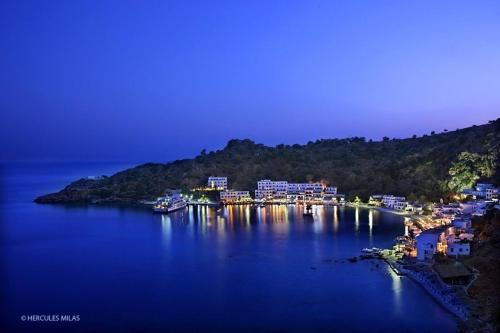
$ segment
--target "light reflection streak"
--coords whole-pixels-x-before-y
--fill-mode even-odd
[[[401,307],[401,300],[402,296],[401,287],[401,277],[396,274],[388,265],[387,269],[391,277],[392,285],[392,291],[393,291],[395,307],[397,312],[401,312],[402,308]]]
[[[357,234],[359,230],[359,207],[356,207],[355,210],[355,230]]]
[[[167,215],[162,214],[161,217],[161,225],[162,229],[163,237],[166,241],[170,241],[171,239],[171,227],[172,229],[171,222],[172,222],[169,216]]]
[[[250,226],[250,205],[247,205],[245,209],[245,224],[247,227]]]
[[[315,205],[313,207],[313,217],[314,221],[313,228],[315,233],[321,233],[323,232],[324,224],[324,219],[325,211],[324,207]]]
[[[333,224],[334,232],[336,233],[338,230],[339,225],[338,214],[338,207],[335,205],[333,209]]]
[[[373,224],[373,210],[371,209],[370,208],[368,217],[369,227],[369,240],[370,244],[372,244],[372,240]]]

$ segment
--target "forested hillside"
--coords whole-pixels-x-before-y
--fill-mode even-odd
[[[403,139],[385,139],[381,141],[369,141],[359,137],[343,139],[322,139],[302,145],[281,145],[270,147],[247,140],[230,140],[224,149],[211,152],[203,151],[193,159],[180,160],[165,164],[147,163],[98,180],[78,180],[57,193],[45,195],[35,200],[41,203],[72,202],[134,202],[144,199],[151,199],[161,195],[166,188],[179,188],[188,189],[204,185],[209,175],[228,176],[231,189],[254,190],[258,179],[287,180],[291,182],[304,182],[321,181],[338,187],[340,192],[350,197],[357,195],[366,200],[371,193],[390,193],[404,195],[410,199],[435,200],[455,192],[477,180],[488,180],[500,184],[499,162],[500,119],[487,124],[458,130]]]

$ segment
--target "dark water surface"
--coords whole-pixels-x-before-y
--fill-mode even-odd
[[[2,273],[1,286],[3,331],[71,331],[172,332],[186,331],[253,332],[452,332],[456,330],[455,320],[413,282],[395,275],[384,264],[367,261],[349,263],[345,259],[359,254],[361,248],[371,246],[383,247],[391,245],[396,235],[403,234],[402,217],[374,210],[316,206],[313,218],[303,218],[301,211],[292,206],[254,208],[247,206],[229,207],[219,212],[211,208],[193,208],[167,216],[153,215],[147,210],[118,207],[39,205],[32,203],[34,196],[57,190],[76,178],[114,172],[126,166],[115,164],[17,164],[3,165],[1,169],[1,247]],[[80,322],[22,322],[21,315],[79,315]]]

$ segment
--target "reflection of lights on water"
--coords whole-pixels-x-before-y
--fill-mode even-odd
[[[338,218],[338,207],[336,206],[334,206],[333,215],[333,222],[334,232],[337,232],[338,228],[339,221]]]
[[[396,309],[399,313],[401,310],[401,277],[399,276],[387,265],[387,269],[392,279],[392,289],[394,297]]]
[[[355,231],[358,232],[359,230],[359,207],[356,207],[355,212]]]
[[[233,223],[233,219],[234,209],[232,205],[228,205],[230,206],[227,206],[227,212],[226,217],[229,224],[231,224]]]
[[[226,220],[222,217],[218,216],[217,219],[217,234],[220,236],[225,237],[226,231],[225,229],[226,225]]]
[[[162,230],[166,240],[171,240],[173,228],[186,227],[192,232],[200,231],[204,235],[218,235],[218,237],[227,237],[226,233],[231,233],[239,229],[250,233],[254,228],[260,232],[272,232],[269,227],[275,232],[287,234],[293,229],[299,232],[309,230],[317,234],[327,231],[336,234],[340,231],[340,223],[345,213],[344,207],[339,206],[325,207],[316,205],[312,206],[313,216],[303,217],[304,206],[294,205],[268,205],[264,207],[253,207],[249,205],[231,205],[215,208],[201,205],[195,208],[191,206],[184,211],[161,216]],[[367,214],[368,238],[370,245],[373,241],[374,227],[379,222],[378,211],[370,209]],[[365,219],[366,215],[360,216],[363,214],[362,208],[356,207],[354,211],[355,225],[355,237],[359,237],[360,232],[366,230],[361,225],[361,218]],[[409,233],[408,226],[405,226],[405,235]],[[333,215],[330,221],[330,211]]]
[[[246,206],[245,213],[245,224],[248,225],[250,224],[250,206],[248,206],[250,205]]]
[[[194,221],[194,207],[192,206],[188,206],[188,209],[189,221]]]
[[[408,225],[405,225],[405,231],[404,235],[407,236],[409,236],[409,229]]]
[[[200,211],[201,217],[201,221],[204,226],[207,222],[207,218],[206,220],[207,214],[207,208],[206,206],[202,206],[201,209],[201,213]]]
[[[163,215],[162,213],[161,218],[161,222],[162,232],[164,236],[167,240],[170,240],[171,234],[171,220],[169,216],[167,215]]]
[[[369,221],[369,238],[371,244],[372,237],[373,221],[373,211],[371,208],[369,211],[369,217],[368,215]]]

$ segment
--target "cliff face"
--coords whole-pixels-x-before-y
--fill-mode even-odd
[[[476,241],[471,252],[471,256],[463,261],[468,267],[473,267],[479,271],[479,275],[469,290],[470,295],[479,301],[480,308],[479,308],[482,318],[492,323],[496,326],[497,330],[500,329],[500,284],[497,282],[500,281],[500,211],[495,210],[482,217],[473,219],[473,226],[475,230],[475,235]]]
[[[444,184],[448,177],[448,170],[461,152],[466,151],[481,154],[495,154],[499,157],[500,127],[500,120],[487,124],[434,135],[404,139],[387,139],[376,142],[367,141],[363,138],[358,138],[319,140],[302,145],[279,145],[275,147],[269,147],[246,140],[231,140],[224,149],[207,153],[203,152],[193,159],[180,160],[165,164],[150,163],[138,166],[98,180],[79,180],[69,185],[59,192],[38,197],[35,201],[41,203],[77,202],[81,203],[116,202],[128,203],[152,199],[162,194],[166,188],[183,188],[187,189],[204,185],[209,175],[223,175],[228,176],[231,188],[253,191],[259,179],[287,180],[293,182],[321,181],[337,186],[341,192],[351,197],[357,194],[366,200],[371,193],[389,193],[406,195],[411,199],[438,199],[446,193]],[[500,183],[500,174],[497,162],[496,172],[491,179]]]

